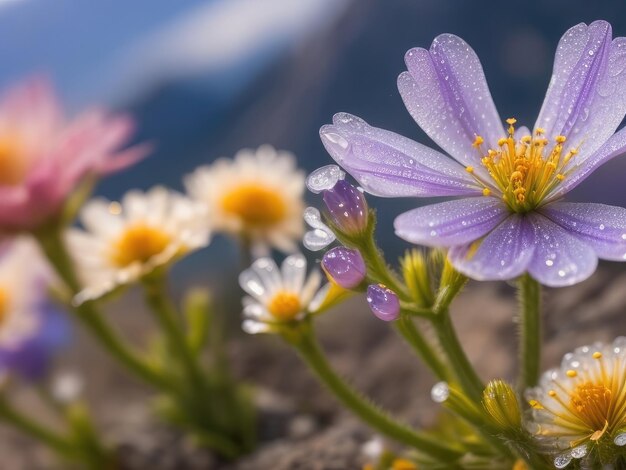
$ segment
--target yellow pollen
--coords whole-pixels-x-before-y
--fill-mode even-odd
[[[529,470],[529,468],[525,462],[521,459],[517,459],[519,460],[516,460],[512,468],[512,470]]]
[[[301,312],[302,308],[299,296],[295,293],[284,291],[280,291],[275,294],[269,302],[267,307],[271,315],[281,321],[287,321],[292,320]]]
[[[598,359],[602,358],[602,353],[598,351],[597,351],[593,353],[592,356],[594,359]]]
[[[114,244],[111,257],[114,264],[119,267],[125,267],[135,262],[145,263],[154,256],[164,251],[171,241],[170,235],[157,228],[141,223],[130,227],[124,232]]]
[[[571,378],[575,378],[578,374],[577,375],[577,371],[573,370],[569,369],[571,370],[567,370],[566,375]]]
[[[391,470],[417,470],[417,466],[412,462],[408,460],[399,458],[395,459],[392,463]]]
[[[489,196],[491,194],[491,190],[488,188],[484,188],[482,192],[483,196]]]
[[[284,199],[277,190],[254,183],[240,185],[229,192],[222,198],[221,204],[224,211],[233,215],[240,217],[244,224],[248,226],[259,227],[273,225],[283,220],[287,213],[287,208]]]
[[[548,393],[549,396],[551,397],[555,397],[557,395],[555,391],[554,390],[550,390]]]
[[[570,397],[570,406],[580,420],[591,429],[595,431],[603,431],[608,420],[612,401],[612,393],[606,384],[587,381],[577,385]]]
[[[17,186],[23,182],[28,172],[29,166],[27,156],[22,143],[20,139],[15,136],[8,135],[0,137],[0,185],[13,186]]]
[[[539,401],[535,400],[531,400],[530,399],[529,404],[533,409],[544,409],[544,408]]]
[[[467,165],[466,170],[469,173],[473,173],[474,171],[474,167],[472,166],[468,166]]]
[[[552,145],[543,135],[546,131],[540,127],[535,130],[536,137],[527,135],[516,141],[513,136],[515,132],[514,125],[516,121],[513,117],[506,121],[510,126],[508,130],[509,137],[499,138],[496,149],[488,149],[486,154],[479,149],[481,163],[487,170],[491,178],[502,194],[502,198],[512,212],[523,213],[529,212],[539,207],[546,198],[567,176],[568,172],[566,166],[576,153],[571,150],[565,154],[562,144],[566,141],[565,136],[558,135]],[[479,175],[475,174],[474,168],[470,166],[465,169],[485,188],[492,186],[481,180]]]
[[[475,140],[472,145],[475,147],[479,147],[484,141],[484,140],[481,136],[477,135],[475,138]]]

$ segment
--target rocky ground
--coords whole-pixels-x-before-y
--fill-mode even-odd
[[[253,454],[234,463],[219,462],[208,452],[195,449],[184,438],[153,421],[146,405],[149,393],[110,362],[87,337],[79,333],[78,344],[62,360],[62,368],[82,371],[87,381],[86,398],[94,408],[97,420],[109,440],[118,444],[129,470],[217,469],[224,470],[334,470],[358,469],[363,462],[362,445],[374,434],[338,406],[331,396],[320,387],[292,351],[274,337],[238,337],[232,344],[232,357],[238,374],[257,385],[257,398],[261,412],[260,432],[263,442]],[[319,333],[334,365],[358,387],[385,407],[417,425],[427,425],[437,411],[429,399],[429,391],[434,381],[430,373],[416,361],[411,352],[387,325],[373,318],[362,299],[356,299],[346,306],[319,319]],[[575,287],[551,291],[546,294],[544,367],[556,366],[565,352],[584,343],[612,340],[615,335],[626,334],[626,272],[603,268],[591,279]],[[513,376],[515,369],[514,290],[502,283],[470,284],[454,305],[453,318],[469,356],[484,378]],[[23,436],[2,428],[0,435],[0,470],[46,470],[56,468],[47,452]],[[115,317],[123,331],[145,332],[146,319],[140,313]],[[20,390],[15,398],[32,412],[53,422],[30,390]]]

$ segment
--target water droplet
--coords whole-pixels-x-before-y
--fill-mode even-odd
[[[622,447],[622,446],[626,445],[626,433],[621,433],[617,435],[614,440],[615,445]]]
[[[572,449],[570,453],[572,457],[576,459],[580,459],[587,455],[587,446],[583,444]]]
[[[305,248],[311,251],[318,251],[326,247],[334,241],[336,237],[332,232],[321,229],[315,229],[306,233],[303,238],[303,244]]]
[[[308,177],[306,181],[307,188],[313,193],[317,194],[323,191],[332,189],[338,181],[345,178],[345,172],[338,166],[333,164],[324,166],[313,171]]]
[[[442,381],[434,385],[431,390],[431,398],[434,402],[439,403],[443,403],[448,399],[450,392],[449,387],[447,383]]]
[[[321,215],[318,209],[313,207],[309,207],[304,210],[303,217],[306,223],[313,228],[324,228],[326,227],[321,220]]]
[[[605,229],[605,225],[604,224],[600,224],[599,228],[600,230],[604,230]]]
[[[331,132],[324,132],[321,136],[329,145],[333,146],[336,150],[343,151],[347,150],[349,146],[349,142],[341,135],[337,133]]]
[[[550,267],[551,265],[552,267],[554,263],[553,260],[551,260],[549,259],[545,261],[545,264]]]
[[[589,50],[588,53],[589,56],[593,56],[594,55],[594,51],[593,50]]]
[[[554,464],[557,469],[562,469],[568,466],[572,459],[572,457],[569,453],[565,453],[558,456],[554,459]]]

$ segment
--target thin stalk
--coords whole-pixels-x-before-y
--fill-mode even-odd
[[[146,300],[166,337],[170,345],[171,350],[179,359],[194,387],[200,393],[206,392],[207,384],[201,367],[196,356],[187,342],[184,332],[180,327],[177,318],[176,308],[172,303],[167,294],[167,287],[164,276],[160,273],[156,273],[149,280],[144,281]]]
[[[374,429],[383,434],[403,444],[411,447],[442,462],[451,462],[460,455],[460,452],[406,426],[395,421],[346,383],[331,367],[316,341],[309,325],[302,325],[300,333],[294,341],[293,337],[290,342],[295,346],[302,358],[316,374],[319,379],[328,387],[343,404]],[[453,463],[448,468],[458,468]]]
[[[392,290],[403,300],[408,300],[409,298],[404,287],[399,280],[394,272],[388,266],[380,250],[376,245],[373,236],[363,238],[363,242],[356,246],[360,251],[367,266],[369,276]]]
[[[447,309],[434,316],[432,322],[440,342],[458,378],[460,384],[466,394],[476,403],[481,402],[484,385],[467,357],[460,343],[453,326]]]
[[[394,325],[399,333],[407,342],[424,362],[431,370],[439,380],[447,381],[451,381],[451,373],[447,366],[441,361],[431,345],[416,327],[412,318],[407,314],[403,313],[398,321]]]
[[[99,340],[101,344],[111,355],[145,381],[157,387],[169,389],[172,385],[127,347],[105,321],[93,302],[86,302],[75,308],[76,318]],[[40,246],[59,276],[65,283],[73,295],[77,294],[81,289],[74,267],[61,236],[61,229],[57,227],[50,227],[34,234]]]
[[[21,413],[9,404],[4,397],[0,397],[0,419],[22,432],[41,442],[54,451],[66,458],[70,458],[74,457],[73,443],[69,440],[59,435],[53,431],[44,427],[30,418]]]
[[[519,346],[520,362],[520,367],[518,385],[521,390],[537,385],[540,373],[541,345],[541,285],[529,275],[525,274],[518,280],[518,293],[520,310],[519,319],[520,342]]]

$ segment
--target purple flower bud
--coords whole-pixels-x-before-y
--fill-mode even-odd
[[[332,249],[325,253],[322,262],[322,266],[324,270],[334,282],[345,289],[351,289],[356,287],[365,279],[366,273],[366,268],[365,263],[359,251],[340,246]]]
[[[384,321],[391,321],[395,320],[399,317],[400,309],[400,304],[397,295],[390,289],[381,284],[376,284],[368,286],[366,299],[371,309],[375,316]]]
[[[368,205],[362,192],[351,184],[344,180],[339,180],[332,189],[323,191],[323,198],[328,210],[330,217],[335,225],[343,232],[348,235],[357,235],[363,232],[367,228],[368,220]]]

